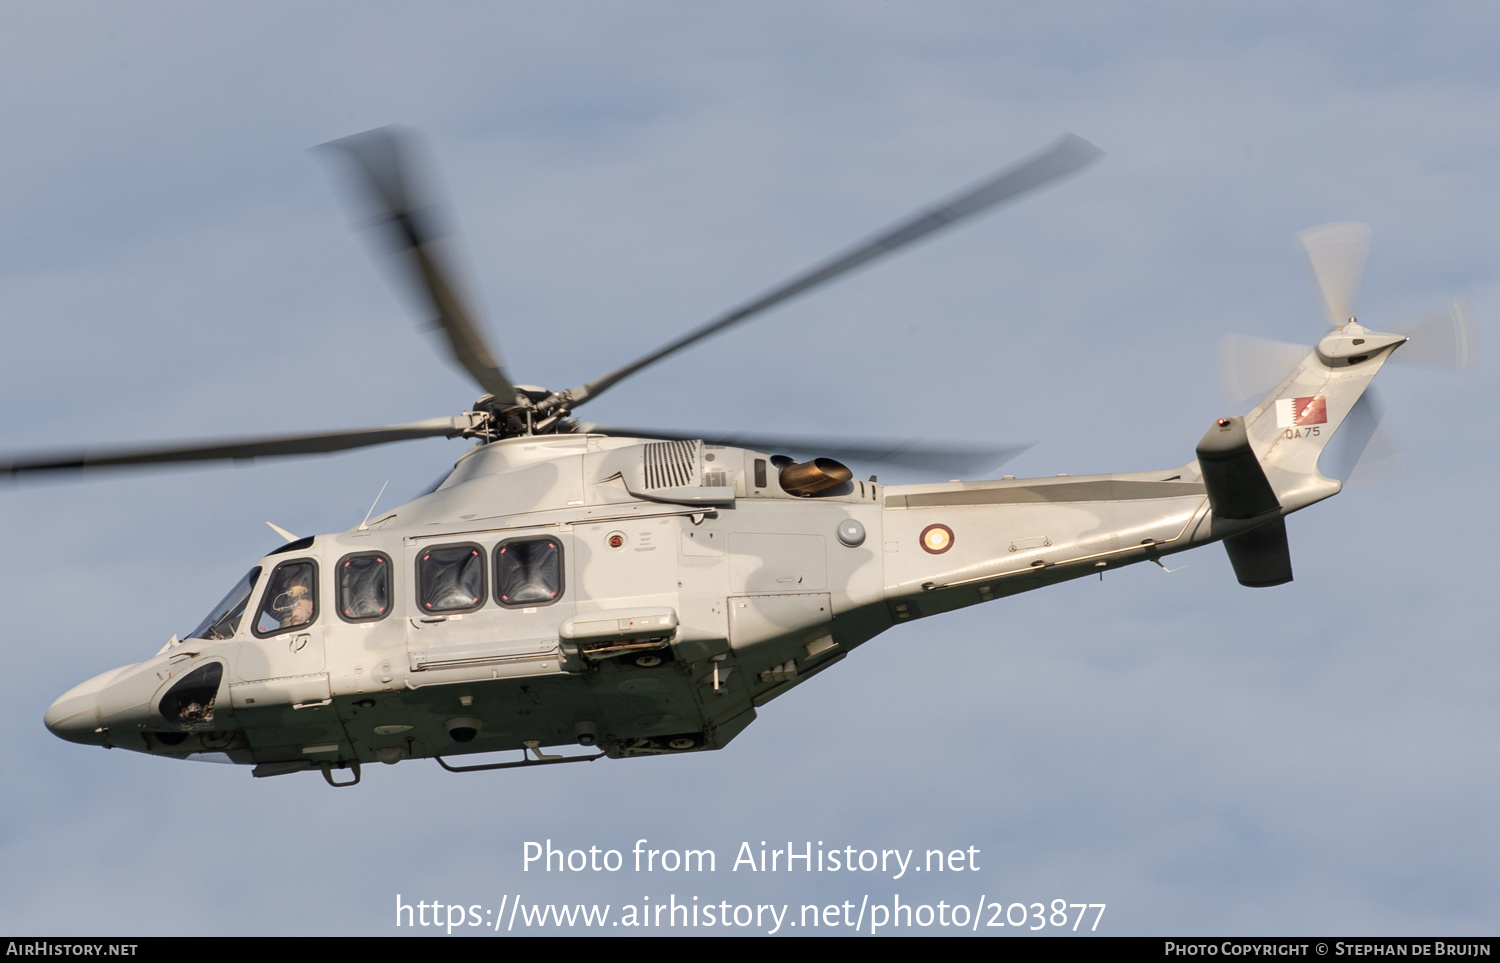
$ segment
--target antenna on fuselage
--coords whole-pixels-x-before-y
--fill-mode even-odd
[[[368,521],[388,484],[388,479],[382,486],[366,515],[356,530],[359,531],[364,531],[368,530]]]
[[[271,529],[288,542],[293,542],[298,540],[298,536],[271,522],[267,521],[266,523]]]

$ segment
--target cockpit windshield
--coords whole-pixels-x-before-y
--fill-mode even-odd
[[[255,567],[247,573],[211,612],[203,622],[185,637],[212,641],[227,640],[234,636],[261,572],[261,567]]]

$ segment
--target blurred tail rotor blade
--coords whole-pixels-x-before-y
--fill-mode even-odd
[[[701,440],[708,444],[746,448],[767,453],[793,453],[832,458],[857,464],[883,464],[930,471],[950,477],[981,472],[994,468],[1030,448],[1030,444],[993,448],[935,444],[913,440],[889,439],[824,439],[794,436],[774,436],[746,433],[693,433],[589,424],[579,425],[578,432],[666,440]]]
[[[1400,473],[1400,463],[1394,443],[1383,423],[1384,407],[1379,401],[1374,389],[1370,387],[1359,399],[1325,450],[1319,465],[1320,472],[1347,483],[1366,484],[1386,479]]]
[[[1343,222],[1323,225],[1300,232],[1297,236],[1305,248],[1322,294],[1329,323],[1337,328],[1355,316],[1355,309],[1370,244],[1371,232],[1368,225],[1355,222]]]
[[[1410,340],[1393,355],[1392,359],[1424,367],[1462,371],[1475,367],[1478,360],[1478,336],[1473,323],[1471,306],[1461,301],[1456,301],[1441,309],[1407,324],[1396,326],[1394,330],[1407,335]]]
[[[1232,334],[1221,338],[1218,351],[1218,361],[1220,385],[1226,402],[1233,407],[1263,396],[1290,374],[1312,350],[1309,346]]]
[[[383,127],[323,144],[348,155],[359,175],[357,191],[372,223],[378,226],[406,266],[407,285],[447,336],[453,358],[488,392],[507,405],[514,402],[517,391],[486,341],[455,282],[456,274],[439,241],[444,235],[438,206],[430,200],[432,189],[420,178],[415,159],[415,135],[397,128]]]

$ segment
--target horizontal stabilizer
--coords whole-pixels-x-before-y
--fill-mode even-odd
[[[1198,444],[1196,452],[1205,485],[1215,517],[1225,519],[1249,519],[1278,510],[1281,506],[1248,439],[1243,418],[1219,418]]]
[[[1293,578],[1284,518],[1278,519],[1244,533],[1224,539],[1224,544],[1239,582],[1247,587],[1269,587],[1290,582]]]

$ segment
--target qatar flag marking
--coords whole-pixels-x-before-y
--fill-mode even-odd
[[[1326,395],[1278,399],[1275,404],[1278,427],[1283,428],[1323,424],[1327,424]]]

